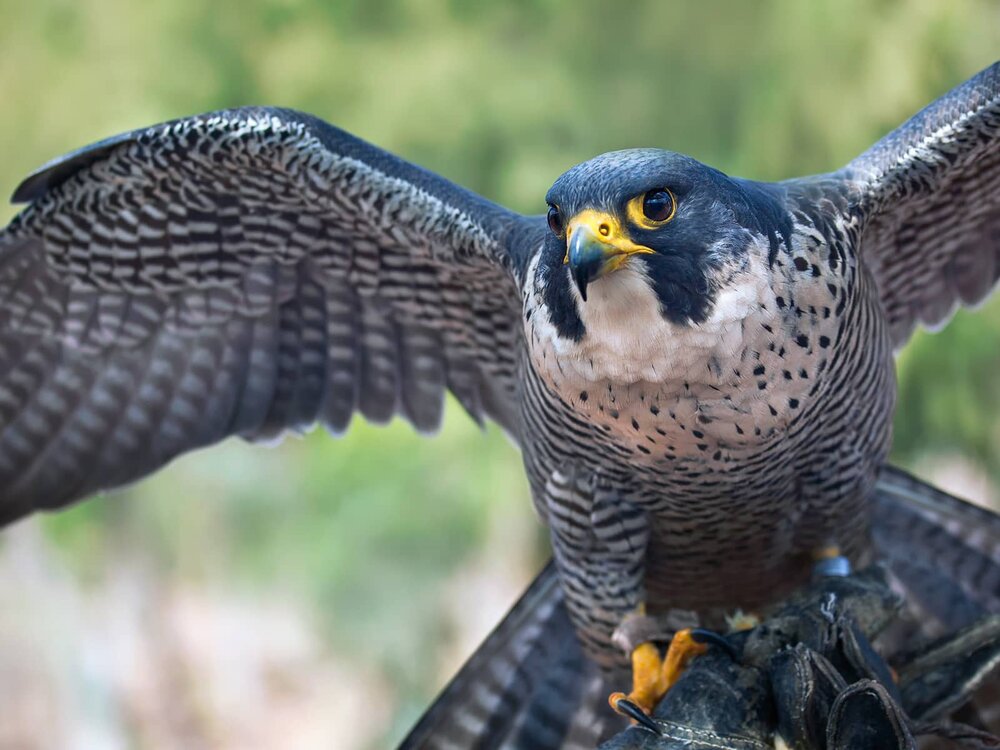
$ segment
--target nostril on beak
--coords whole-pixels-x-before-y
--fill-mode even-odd
[[[610,226],[606,223],[601,223],[598,228],[601,235],[607,237],[610,232]]]

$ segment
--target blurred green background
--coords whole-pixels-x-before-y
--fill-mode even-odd
[[[992,0],[702,2],[523,0],[503,4],[481,0],[230,0],[139,3],[128,0],[0,0],[0,193],[9,194],[26,173],[54,155],[120,131],[200,111],[257,103],[305,109],[514,209],[540,213],[546,188],[565,168],[606,150],[643,145],[671,148],[738,175],[774,180],[838,167],[934,98],[1000,57],[1000,4]],[[419,439],[402,423],[381,430],[357,423],[341,441],[319,432],[266,449],[233,442],[180,460],[151,480],[59,515],[22,522],[0,537],[0,747],[385,748],[398,739],[535,572],[546,554],[544,536],[533,516],[517,453],[493,427],[483,434],[452,404],[437,439]],[[984,503],[996,503],[1000,464],[1000,298],[974,313],[960,312],[942,334],[919,334],[901,356],[895,460],[928,479]],[[0,206],[0,223],[15,210]]]

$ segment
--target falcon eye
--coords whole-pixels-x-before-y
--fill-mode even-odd
[[[557,236],[561,236],[564,228],[562,215],[557,206],[550,204],[547,213],[547,220],[550,230]]]
[[[642,199],[642,215],[651,222],[664,223],[672,218],[676,207],[673,194],[667,188],[662,188],[646,192]]]

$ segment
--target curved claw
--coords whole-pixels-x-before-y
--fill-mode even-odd
[[[678,680],[693,658],[706,652],[711,645],[723,649],[735,664],[740,662],[735,647],[723,636],[715,632],[700,628],[684,628],[675,633],[665,656],[661,658],[658,647],[650,642],[641,643],[631,653],[633,685],[632,691],[627,695],[621,692],[612,693],[608,699],[611,708],[620,714],[632,719],[651,731],[661,733],[655,722],[650,718],[650,714],[667,692]]]
[[[671,687],[675,684],[693,657],[707,651],[708,646],[693,639],[689,627],[675,633],[665,656],[661,658],[657,645],[649,642],[643,643],[636,647],[631,656],[633,685],[632,690],[627,696],[620,692],[613,693],[608,700],[614,710],[638,721],[651,730],[655,726],[648,716]],[[637,718],[630,712],[633,708],[645,717],[646,721]]]
[[[661,734],[660,728],[650,716],[641,708],[622,693],[618,692],[612,694],[609,698],[609,703],[614,711],[633,720],[645,728],[658,735]]]
[[[735,647],[729,641],[726,637],[714,631],[701,628],[691,628],[690,633],[691,639],[700,644],[715,646],[724,650],[733,661],[739,663],[740,657]]]

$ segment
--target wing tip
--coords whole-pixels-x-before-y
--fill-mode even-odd
[[[134,139],[137,131],[132,130],[91,144],[74,150],[51,160],[29,174],[16,188],[10,200],[15,204],[29,203],[39,199],[52,189],[63,183],[74,174],[104,157],[112,150],[122,144]]]
[[[101,159],[120,145],[133,141],[142,133],[150,129],[166,126],[186,120],[203,118],[221,115],[242,115],[253,116],[279,115],[293,116],[301,119],[309,117],[293,110],[274,107],[258,106],[247,106],[226,109],[164,121],[158,124],[123,132],[70,151],[47,162],[32,172],[22,180],[15,190],[11,198],[11,203],[16,204],[30,203],[37,200],[81,170]]]

